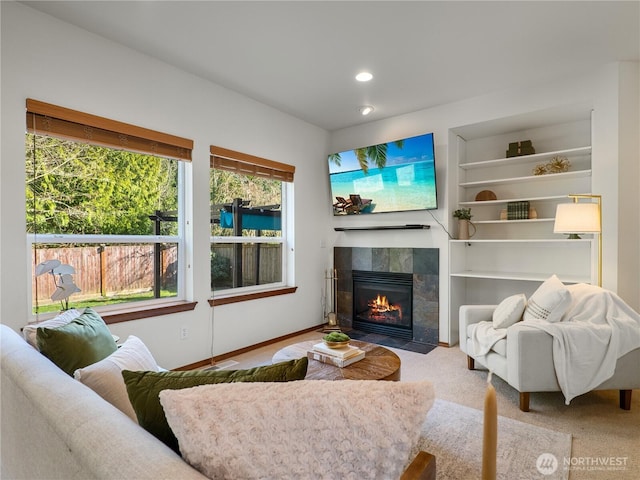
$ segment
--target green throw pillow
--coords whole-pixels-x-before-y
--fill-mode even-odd
[[[204,370],[155,372],[147,371],[135,371],[123,370],[122,374],[127,388],[128,395],[140,425],[175,451],[179,452],[178,442],[167,421],[159,399],[160,391],[169,389],[174,390],[188,388],[208,384],[239,382],[283,382],[304,379],[308,365],[308,358],[304,357],[299,359],[243,370],[230,370],[212,371]]]
[[[75,370],[99,362],[117,350],[117,346],[111,333],[101,317],[92,308],[87,308],[80,316],[63,326],[55,328],[37,328],[36,336],[39,351],[69,375],[73,375]]]

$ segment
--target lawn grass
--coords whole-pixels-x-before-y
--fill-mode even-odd
[[[152,291],[125,295],[117,295],[109,297],[98,297],[69,302],[69,308],[81,309],[89,307],[94,308],[102,306],[140,301],[151,300],[155,297]],[[63,307],[59,301],[51,304],[40,304],[37,313],[41,314],[60,311]],[[176,291],[161,290],[160,298],[176,297]],[[35,315],[35,306],[33,312]]]

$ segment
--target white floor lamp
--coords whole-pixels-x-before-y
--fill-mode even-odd
[[[580,238],[578,234],[598,234],[598,285],[602,287],[602,224],[601,195],[587,194],[571,194],[567,196],[573,199],[572,203],[557,204],[557,207],[554,226],[554,233],[560,233],[569,234],[570,239]],[[587,199],[596,200],[596,202],[583,203],[579,203],[579,199]]]

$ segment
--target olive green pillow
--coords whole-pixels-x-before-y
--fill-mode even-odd
[[[41,352],[61,369],[72,376],[76,369],[82,368],[100,361],[107,357],[117,350],[117,346],[110,331],[101,317],[92,308],[87,308],[82,314],[64,326],[53,328],[37,328],[36,337],[38,347]]]
[[[160,391],[169,389],[174,390],[209,384],[240,382],[282,382],[305,379],[308,365],[307,356],[299,359],[243,370],[226,370],[214,371],[204,370],[155,372],[149,371],[135,371],[123,370],[122,374],[126,385],[128,395],[140,425],[175,451],[179,452],[178,442],[167,421],[159,399]]]

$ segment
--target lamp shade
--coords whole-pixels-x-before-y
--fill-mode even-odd
[[[595,203],[566,203],[557,205],[554,227],[554,233],[565,233],[569,234],[578,233],[600,233],[601,229],[599,205]]]

